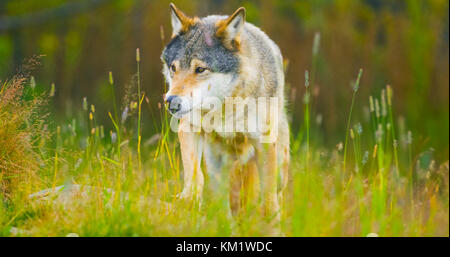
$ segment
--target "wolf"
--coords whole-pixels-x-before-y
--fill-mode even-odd
[[[280,222],[281,201],[288,183],[289,156],[289,129],[285,107],[283,59],[279,48],[265,33],[255,26],[245,21],[246,12],[244,7],[239,8],[230,16],[212,15],[203,18],[189,17],[170,3],[172,34],[171,39],[162,52],[163,72],[168,89],[164,96],[164,100],[170,113],[179,120],[178,135],[184,172],[184,187],[179,196],[186,199],[201,199],[206,175],[223,172],[224,167],[228,167],[230,192],[229,197],[230,208],[233,215],[238,215],[250,204],[261,206],[260,210],[268,217],[272,217],[274,222]],[[190,97],[195,92],[201,92],[201,100],[213,97],[219,105],[224,105],[229,98],[250,99],[276,99],[277,111],[271,115],[263,113],[264,120],[269,127],[265,132],[223,131],[214,126],[208,131],[202,128],[194,132],[186,128],[200,125],[193,121],[191,114],[196,112],[202,115],[212,108],[207,104],[197,104]],[[232,120],[222,117],[218,118],[232,123],[248,122],[252,116],[250,110],[256,107],[244,106],[245,111],[229,116]],[[271,142],[261,142],[258,138],[273,131],[278,131]],[[242,109],[235,106],[234,109]],[[222,111],[217,112],[220,116]]]

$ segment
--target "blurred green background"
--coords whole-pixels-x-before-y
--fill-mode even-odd
[[[350,85],[360,67],[365,70],[357,100],[357,118],[362,119],[368,115],[368,99],[371,94],[378,94],[388,83],[394,89],[395,111],[400,120],[404,120],[407,128],[412,130],[417,147],[434,147],[437,159],[448,159],[449,127],[449,2],[445,0],[301,0],[277,0],[251,1],[223,0],[202,1],[198,0],[181,1],[173,0],[177,7],[189,15],[230,14],[241,5],[247,9],[247,20],[262,28],[280,47],[284,57],[288,62],[286,81],[293,134],[301,129],[303,118],[304,71],[311,68],[311,52],[314,34],[318,32],[322,36],[313,95],[316,140],[331,146],[343,140],[352,93]],[[67,119],[81,108],[83,96],[96,105],[98,112],[112,111],[111,95],[108,86],[108,72],[112,71],[121,95],[125,95],[126,85],[132,83],[132,76],[136,72],[135,49],[140,48],[141,54],[142,85],[152,105],[156,108],[161,103],[164,86],[160,56],[164,44],[168,42],[171,32],[169,12],[169,1],[148,0],[0,0],[0,80],[4,80],[16,74],[24,60],[36,55],[42,55],[40,66],[33,73],[39,89],[48,90],[53,82],[56,86],[56,98],[51,104],[51,111],[59,120]],[[144,137],[154,133],[154,121],[144,112]],[[165,36],[161,40],[161,30]]]

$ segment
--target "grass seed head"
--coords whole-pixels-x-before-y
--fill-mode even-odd
[[[411,131],[408,131],[406,139],[406,143],[409,145],[411,145],[413,140],[412,133]]]
[[[140,51],[138,47],[136,50],[136,62],[140,62]]]
[[[111,141],[113,144],[116,143],[117,139],[117,135],[116,132],[110,131]]]
[[[344,143],[340,142],[336,145],[336,147],[338,151],[342,151],[343,149],[343,144]]]
[[[387,116],[387,112],[386,97],[386,91],[383,89],[381,92],[381,104],[382,116],[385,117]]]
[[[365,151],[362,161],[362,163],[363,165],[367,164],[369,156],[369,151]]]
[[[323,115],[319,113],[320,114],[317,114],[316,119],[316,123],[319,127],[322,123],[323,121]]]
[[[392,106],[392,101],[393,93],[392,89],[390,85],[387,85],[386,89],[387,91],[387,101],[389,106]]]
[[[128,116],[128,111],[129,109],[127,105],[124,109],[123,113],[122,111],[121,119],[121,123],[123,124],[125,123]]]
[[[369,98],[369,105],[370,111],[372,114],[375,110],[373,98],[371,95]]]
[[[310,83],[309,80],[309,74],[308,70],[305,70],[305,87],[308,88]]]
[[[53,82],[51,85],[51,89],[49,95],[50,97],[54,97],[55,95],[55,85]]]
[[[164,44],[165,40],[165,35],[163,26],[161,24],[160,29],[160,37],[163,44]]]
[[[375,144],[374,146],[373,153],[372,157],[375,158],[376,158],[377,154],[378,144]]]
[[[85,98],[84,96],[83,101],[82,107],[84,111],[87,111],[88,109],[88,105],[86,96]]]
[[[358,122],[355,126],[355,130],[358,135],[361,135],[363,131],[361,123]]]
[[[383,129],[382,124],[378,124],[378,127],[376,133],[375,132],[377,142],[381,142],[383,138]]]
[[[379,118],[380,118],[380,106],[379,102],[377,98],[375,98],[375,107],[376,117]]]
[[[316,33],[315,34],[313,44],[313,56],[317,56],[318,52],[319,52],[320,44],[320,38],[321,36],[319,32],[318,32]]]
[[[361,78],[363,73],[363,69],[361,68],[359,71],[357,79],[355,83],[354,84],[353,90],[356,92],[358,91],[360,83]]]
[[[113,75],[111,71],[109,73],[109,81],[110,85],[113,85],[114,84]]]
[[[133,110],[137,108],[138,107],[138,103],[136,101],[132,101],[131,103],[130,101],[130,106],[131,110]]]

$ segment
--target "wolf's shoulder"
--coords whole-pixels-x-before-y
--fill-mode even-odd
[[[241,40],[245,41],[244,44],[253,49],[253,52],[257,52],[261,59],[266,62],[267,65],[271,64],[282,69],[283,57],[280,49],[276,43],[262,30],[258,27],[250,23],[246,22],[243,35],[241,36]]]

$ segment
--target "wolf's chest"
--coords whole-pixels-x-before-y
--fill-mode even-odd
[[[199,110],[196,114],[194,110],[193,113],[187,119],[195,132],[201,132],[205,134],[213,134],[213,137],[222,139],[225,144],[229,141],[238,142],[245,138],[252,140],[258,139],[261,136],[260,129],[256,115],[252,111],[238,112],[234,111],[231,115],[227,114],[224,110],[219,110],[221,111],[203,113]]]
[[[248,163],[246,162],[254,156],[256,152],[256,147],[255,140],[249,137],[243,133],[236,133],[233,135],[226,135],[226,137],[215,132],[205,133],[204,135],[208,143],[212,145],[217,149],[219,149],[222,153],[233,156],[237,159],[243,164]]]

